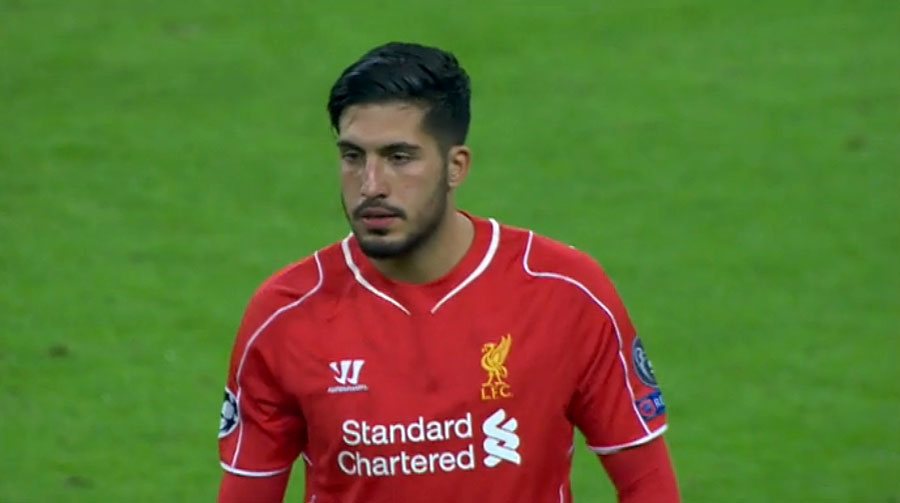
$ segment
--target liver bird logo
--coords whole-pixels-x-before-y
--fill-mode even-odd
[[[504,379],[508,376],[508,371],[505,365],[505,361],[509,353],[512,341],[510,333],[500,338],[500,343],[487,343],[483,346],[482,351],[481,366],[488,374],[488,380],[482,385],[486,387],[492,387],[500,385],[506,385]]]

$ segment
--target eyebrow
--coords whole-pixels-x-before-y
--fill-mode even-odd
[[[356,150],[363,150],[361,147],[351,142],[344,140],[340,140],[336,142],[336,146],[341,149]]]
[[[380,146],[377,150],[379,154],[385,155],[395,152],[406,152],[417,153],[423,149],[418,145],[407,142],[399,141]],[[362,147],[352,142],[345,140],[340,140],[336,142],[337,147],[341,149],[351,150],[364,151]]]

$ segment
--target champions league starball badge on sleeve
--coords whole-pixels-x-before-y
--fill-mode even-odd
[[[233,432],[239,423],[240,419],[235,394],[225,387],[223,404],[220,417],[220,426],[218,438],[223,438]]]
[[[657,388],[658,384],[654,373],[653,368],[640,339],[636,337],[633,344],[632,355],[633,366],[636,374],[642,383],[653,388]]]

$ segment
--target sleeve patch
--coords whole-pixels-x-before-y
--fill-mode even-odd
[[[647,355],[640,338],[635,337],[632,349],[632,361],[635,373],[643,384],[649,387],[657,388],[658,384],[654,373],[652,364]]]
[[[649,421],[665,413],[666,409],[661,392],[657,390],[642,398],[635,401],[635,404],[642,417],[645,421]]]
[[[236,429],[240,422],[240,416],[236,398],[234,393],[226,387],[224,394],[224,400],[220,417],[220,426],[218,438],[221,439],[229,435]]]

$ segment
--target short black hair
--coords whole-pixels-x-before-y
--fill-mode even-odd
[[[345,109],[355,104],[407,101],[421,105],[425,108],[424,129],[437,139],[444,149],[465,143],[470,121],[470,99],[471,93],[469,77],[452,53],[436,48],[410,43],[392,42],[372,49],[345,70],[332,87],[327,107],[333,129],[339,132],[339,119]]]

